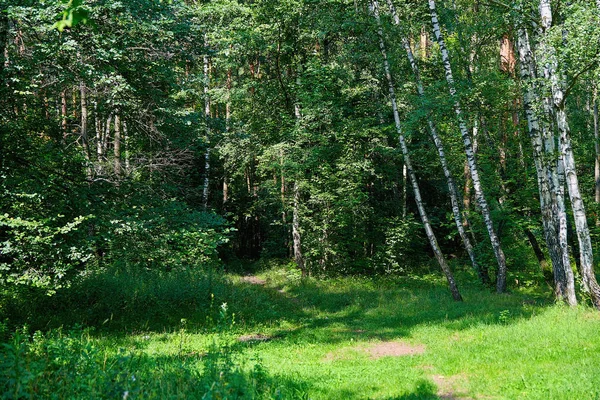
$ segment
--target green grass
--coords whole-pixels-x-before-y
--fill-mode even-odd
[[[587,307],[569,308],[553,304],[548,289],[542,286],[515,287],[508,295],[497,295],[472,283],[461,286],[465,303],[453,302],[442,280],[434,276],[415,278],[346,278],[301,280],[295,270],[281,268],[263,272],[264,285],[250,284],[236,276],[212,281],[215,297],[183,288],[178,296],[175,284],[163,283],[182,304],[196,298],[194,306],[171,318],[165,326],[126,314],[112,317],[120,323],[110,326],[99,324],[94,330],[78,329],[67,333],[54,330],[30,339],[10,340],[3,354],[20,354],[20,361],[4,362],[4,388],[7,393],[19,393],[7,378],[11,362],[19,368],[23,393],[53,393],[58,398],[124,398],[177,398],[431,399],[442,398],[547,399],[600,399],[600,313]],[[382,342],[399,342],[406,348],[423,348],[424,352],[413,355],[374,357],[367,350]],[[262,340],[238,341],[242,335],[259,335]],[[150,314],[139,304],[141,316]],[[137,323],[124,324],[128,317]],[[194,283],[197,290],[207,287]],[[472,282],[466,275],[460,281]],[[47,316],[54,321],[61,316]],[[164,306],[155,302],[152,307]]]

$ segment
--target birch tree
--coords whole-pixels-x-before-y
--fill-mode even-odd
[[[204,101],[204,112],[206,128],[206,148],[204,158],[205,167],[204,170],[204,177],[202,197],[202,202],[205,209],[208,205],[209,187],[210,163],[210,136],[211,132],[210,127],[210,106],[209,87],[210,83],[209,68],[209,59],[208,54],[204,54],[203,59],[204,87],[203,85]],[[207,34],[205,34],[204,41],[205,51],[208,51],[208,39]]]
[[[564,197],[557,186],[558,181],[557,160],[552,149],[554,139],[546,120],[538,118],[540,98],[536,94],[541,92],[535,88],[535,84],[537,75],[527,30],[521,26],[518,30],[517,46],[519,54],[521,79],[525,85],[523,96],[523,100],[528,127],[529,136],[532,143],[534,162],[536,169],[543,228],[546,243],[552,263],[555,286],[554,289],[556,297],[561,299],[571,305],[576,305],[573,274],[571,270],[567,242],[566,213],[564,207]]]
[[[300,190],[298,182],[298,172],[293,185],[293,198],[292,221],[292,229],[293,251],[294,259],[303,276],[301,277],[308,277],[308,271],[306,267],[302,250],[302,240],[300,230],[299,210],[300,198]],[[295,127],[297,131],[300,128],[302,113],[300,101],[297,99],[294,105],[294,111]],[[301,81],[301,73],[302,69],[300,64],[297,70],[296,83],[297,87],[300,87]],[[286,196],[283,192],[281,196]],[[283,173],[282,175],[282,183],[283,181]]]
[[[434,0],[429,0],[430,13],[435,36],[441,52],[445,75],[459,125],[467,159],[470,173],[477,202],[481,210],[492,246],[498,265],[496,288],[497,292],[502,294],[506,289],[506,259],[499,240],[494,228],[488,203],[485,197],[479,175],[479,171],[473,148],[472,143],[463,114],[462,106],[458,97],[455,85],[448,51],[443,38]]]
[[[451,201],[453,215],[456,226],[465,248],[469,256],[473,268],[478,275],[482,283],[489,284],[489,277],[486,269],[481,267],[477,262],[473,246],[463,224],[460,206],[459,196],[455,182],[447,161],[443,143],[437,132],[437,128],[430,112],[427,112],[427,121],[430,134],[435,145],[446,180]],[[421,80],[419,68],[412,51],[408,38],[403,33],[400,39],[404,48],[413,72],[417,88],[418,95],[423,99],[425,95],[423,84]],[[400,20],[397,12],[392,0],[387,0],[388,5],[394,21],[395,25],[400,26]]]
[[[371,4],[373,13],[377,22],[379,41],[384,67],[394,118],[395,125],[408,174],[410,180],[413,188],[415,200],[428,240],[438,262],[448,282],[449,288],[455,301],[463,301],[459,291],[453,275],[440,248],[432,227],[423,202],[416,174],[413,168],[408,149],[404,136],[399,115],[394,86],[384,41],[383,31],[381,25],[379,10],[379,5],[377,0],[372,0]]]
[[[556,51],[548,42],[549,31],[553,24],[553,18],[550,0],[540,0],[539,8],[541,24],[540,30],[543,53],[543,64],[551,89],[552,98],[551,102],[552,110],[556,120],[556,125],[560,138],[560,149],[562,160],[562,165],[570,199],[580,251],[580,266],[584,289],[588,292],[595,307],[600,309],[600,287],[596,280],[593,265],[593,250],[582,196],[580,191],[567,116],[565,106],[565,97],[564,78],[559,70],[558,61]]]

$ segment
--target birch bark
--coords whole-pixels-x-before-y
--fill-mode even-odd
[[[529,134],[533,150],[534,162],[536,169],[544,234],[553,269],[555,295],[570,305],[576,305],[573,275],[564,271],[570,270],[570,264],[566,233],[566,214],[564,210],[564,197],[557,184],[559,182],[557,168],[557,164],[554,160],[554,153],[549,146],[554,142],[546,139],[553,134],[549,133],[550,128],[544,120],[540,121],[536,114],[536,106],[541,100],[536,94],[534,83],[537,76],[527,31],[523,28],[519,28],[518,33],[517,44],[519,55],[521,80],[525,85],[523,99]],[[548,149],[551,153],[547,154]]]
[[[0,77],[2,73],[5,66],[5,50],[7,45],[9,26],[9,21],[7,16],[4,12],[0,12]]]
[[[61,91],[61,120],[62,140],[62,144],[66,144],[68,133],[67,128],[68,130],[67,109],[67,105],[66,90]]]
[[[117,180],[120,176],[122,171],[121,162],[121,124],[120,115],[118,112],[115,114],[114,125],[114,143],[113,147],[114,163],[114,170]]]
[[[84,158],[86,162],[86,170],[87,178],[90,179],[92,178],[92,171],[91,167],[89,147],[88,128],[88,119],[87,96],[87,91],[84,83],[81,81],[79,86],[80,96],[81,115],[80,124],[81,122],[80,131],[81,143],[83,151]]]
[[[125,120],[123,120],[122,123],[124,138],[124,147],[125,147],[124,151],[125,171],[126,175],[129,175],[131,171],[130,157],[129,146],[130,148],[129,137],[129,132],[128,134],[127,124]]]
[[[439,23],[435,2],[434,0],[428,0],[435,37],[440,47],[446,78],[450,94],[453,99],[455,112],[457,116],[467,159],[477,202],[481,210],[488,233],[498,264],[498,269],[496,287],[497,292],[502,294],[506,289],[506,260],[496,233],[493,224],[488,203],[485,197],[479,176],[479,172],[470,136],[463,115],[462,107],[458,98],[456,90],[448,51],[444,41]]]
[[[390,69],[387,53],[383,39],[383,33],[379,13],[379,5],[377,0],[371,0],[372,10],[377,21],[378,27],[379,42],[390,96],[396,129],[408,174],[410,180],[412,185],[416,203],[426,234],[436,258],[448,282],[454,300],[459,301],[463,301],[452,273],[440,248],[433,230],[423,203],[417,178],[411,163],[410,157],[402,129],[397,105],[395,91]]]
[[[211,132],[210,127],[210,109],[209,86],[209,58],[206,53],[203,57],[204,89],[203,87],[204,94],[205,106],[204,110],[206,127],[206,138],[207,146],[204,158],[205,163],[204,176],[202,200],[204,208],[208,207],[209,187],[210,161],[210,136]],[[206,52],[208,49],[208,40],[205,34],[204,43]]]
[[[300,194],[299,190],[298,179],[295,179],[293,187],[294,195],[292,215],[292,228],[293,252],[295,261],[302,274],[302,277],[308,277],[308,271],[305,264],[302,249],[299,216],[299,212]],[[298,129],[302,116],[300,101],[297,100],[294,106],[294,115]],[[296,83],[299,88],[300,85],[301,66],[299,67],[297,72]]]
[[[293,209],[292,226],[293,248],[295,262],[302,273],[302,277],[307,277],[308,275],[303,256],[301,243],[301,239],[299,219],[299,215],[298,210],[300,198],[299,187],[297,182],[295,182],[293,187],[294,193]]]
[[[593,106],[593,121],[594,127],[595,149],[596,156],[595,159],[595,202],[600,204],[600,149],[599,126],[598,99],[598,88],[596,87],[594,91]],[[600,218],[597,217],[596,224],[600,226]]]
[[[588,292],[595,307],[600,309],[600,288],[595,277],[593,265],[593,253],[585,209],[579,186],[574,157],[565,107],[564,81],[558,69],[556,50],[548,44],[548,30],[553,26],[552,11],[550,0],[540,0],[540,10],[542,42],[544,46],[545,65],[552,89],[552,107],[556,120],[556,124],[560,137],[560,148],[562,159],[562,165],[571,203],[580,252],[580,266],[584,289]],[[571,268],[565,268],[566,273],[572,273]]]
[[[471,261],[473,268],[478,275],[482,283],[489,284],[489,277],[486,270],[482,269],[477,263],[473,247],[463,225],[458,192],[455,182],[447,162],[443,143],[437,132],[437,128],[430,113],[428,113],[427,120],[430,133],[438,153],[439,158],[446,180],[451,201],[453,216],[460,236]],[[409,42],[406,36],[402,34],[401,41],[405,50],[414,75],[419,96],[423,99],[425,94],[422,82],[420,76],[420,72]],[[392,0],[387,0],[387,2],[395,24],[400,27],[400,20]]]

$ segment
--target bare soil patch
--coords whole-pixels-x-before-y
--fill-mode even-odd
[[[263,279],[256,276],[251,275],[249,276],[243,276],[241,279],[241,281],[252,284],[259,285],[265,285],[266,283],[267,282]]]
[[[274,338],[271,336],[259,334],[253,334],[251,335],[244,335],[237,338],[238,341],[246,343],[247,342],[264,342],[272,340]]]
[[[411,344],[401,341],[385,341],[369,345],[363,345],[347,347],[328,353],[325,357],[325,361],[332,361],[350,358],[358,353],[367,354],[373,359],[378,359],[384,357],[395,357],[410,356],[422,354],[425,352],[425,346],[420,344]]]
[[[377,359],[388,356],[396,357],[417,355],[425,353],[425,346],[420,344],[415,345],[400,341],[387,341],[385,342],[381,342],[367,348],[365,350],[373,359]]]

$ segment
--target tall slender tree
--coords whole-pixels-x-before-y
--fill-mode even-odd
[[[415,200],[428,240],[438,262],[448,282],[449,288],[455,301],[462,301],[462,297],[459,291],[453,275],[441,250],[431,224],[422,199],[421,192],[415,172],[413,168],[408,149],[404,136],[399,115],[394,85],[386,50],[380,16],[379,9],[379,5],[377,0],[372,0],[371,3],[373,13],[376,20],[379,39],[380,49],[383,60],[385,74],[388,85],[389,92],[394,118],[395,125],[404,160],[413,189]]]
[[[455,181],[447,161],[446,155],[443,143],[437,132],[437,128],[430,111],[427,114],[427,120],[429,131],[435,145],[446,180],[451,201],[453,215],[457,229],[469,256],[473,268],[478,275],[482,283],[489,284],[489,277],[487,269],[481,267],[477,262],[473,246],[463,224],[459,196]],[[415,78],[418,93],[420,98],[424,99],[425,93],[418,65],[413,54],[409,41],[403,33],[400,39],[404,48]],[[392,0],[387,0],[388,5],[395,24],[400,27],[400,19]]]
[[[539,8],[541,24],[541,39],[544,59],[543,64],[551,86],[552,99],[551,104],[560,138],[560,148],[565,179],[569,194],[580,251],[580,265],[583,284],[585,289],[589,294],[596,308],[600,309],[600,287],[596,280],[593,265],[593,250],[582,196],[580,191],[570,133],[570,129],[567,119],[565,98],[564,78],[559,69],[556,50],[549,42],[549,31],[553,24],[552,8],[550,0],[540,0]]]
[[[564,202],[561,198],[561,194],[556,186],[557,180],[557,159],[553,153],[548,154],[544,138],[551,136],[550,128],[545,119],[538,118],[540,100],[536,89],[537,75],[528,33],[524,26],[519,26],[518,31],[517,46],[519,54],[521,79],[525,86],[523,96],[523,100],[528,127],[529,136],[532,144],[534,161],[536,169],[543,228],[547,247],[552,262],[555,287],[555,295],[571,305],[576,305],[573,275],[566,272],[570,269],[570,265],[566,234],[566,228],[564,208]]]
[[[475,193],[478,204],[481,210],[488,233],[498,265],[496,288],[497,292],[502,294],[506,289],[506,259],[494,227],[488,203],[485,196],[479,175],[479,170],[473,149],[472,141],[468,130],[463,111],[458,95],[455,84],[448,50],[443,37],[434,0],[429,0],[430,13],[435,36],[441,52],[446,79],[458,121]]]

